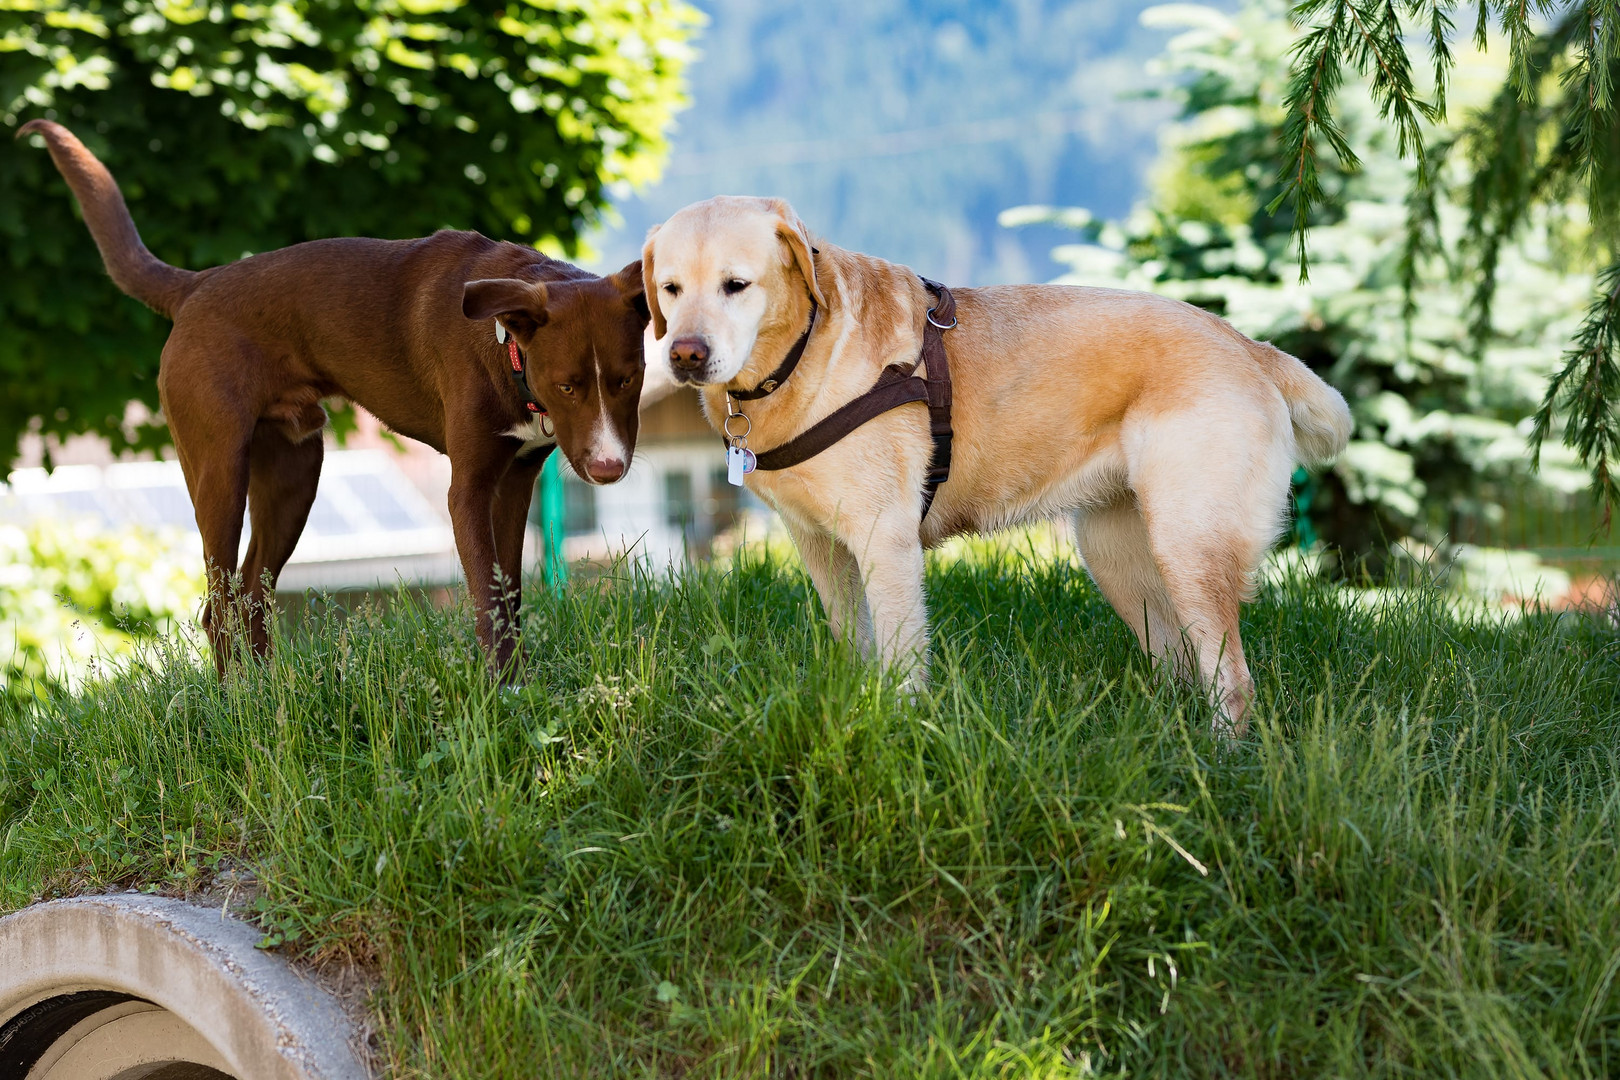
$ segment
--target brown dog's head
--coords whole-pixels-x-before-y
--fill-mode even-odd
[[[750,362],[757,345],[765,341],[772,351],[797,337],[805,327],[810,301],[826,305],[818,282],[809,234],[789,204],[779,199],[721,196],[688,206],[649,232],[641,260],[654,329],[677,381],[696,384],[725,384],[736,378]]]
[[[649,320],[639,260],[610,277],[534,283],[513,279],[491,279],[468,282],[464,287],[463,311],[468,318],[498,320],[514,338],[525,359],[526,375],[532,393],[549,414],[558,446],[580,478],[600,485],[621,479],[628,467],[638,431],[638,404],[645,366],[642,336]]]

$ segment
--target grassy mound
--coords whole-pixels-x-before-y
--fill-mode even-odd
[[[268,945],[374,961],[382,1052],[401,1076],[1051,1076],[1599,1076],[1620,1070],[1620,653],[1614,634],[1571,617],[1469,622],[1422,598],[1367,611],[1322,586],[1274,586],[1248,611],[1244,632],[1261,695],[1252,737],[1233,749],[1216,745],[1197,697],[1156,677],[1082,571],[1057,563],[985,567],[970,560],[931,569],[935,692],[911,703],[832,643],[800,573],[757,563],[660,582],[615,580],[527,603],[527,690],[500,692],[487,682],[463,613],[413,609],[305,615],[267,665],[249,665],[221,686],[204,662],[177,649],[73,697],[0,721],[0,905],[118,882],[194,890],[226,859],[253,867]]]

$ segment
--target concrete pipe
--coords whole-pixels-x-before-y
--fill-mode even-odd
[[[358,1036],[334,998],[276,956],[255,948],[259,931],[219,910],[161,897],[117,894],[41,903],[0,919],[0,1080],[364,1080],[369,1075]]]

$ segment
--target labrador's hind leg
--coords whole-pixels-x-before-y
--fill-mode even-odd
[[[1130,482],[1137,495],[1155,563],[1191,662],[1218,710],[1214,728],[1225,736],[1242,736],[1254,689],[1240,637],[1240,607],[1252,592],[1255,571],[1282,526],[1292,464],[1286,416],[1262,413],[1257,422],[1238,422],[1235,411],[1181,415],[1146,433],[1133,463]]]
[[[1176,614],[1155,563],[1146,524],[1133,501],[1120,501],[1103,508],[1084,510],[1079,516],[1076,539],[1090,576],[1116,611],[1136,635],[1139,645],[1157,662],[1168,660],[1176,675],[1188,675]]]

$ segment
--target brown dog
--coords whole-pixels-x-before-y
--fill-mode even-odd
[[[523,535],[533,488],[545,454],[558,445],[582,479],[609,484],[624,475],[636,440],[647,310],[638,262],[605,279],[518,245],[494,242],[476,233],[445,231],[419,240],[332,239],[307,242],[194,273],[162,263],[144,247],[112,175],[67,129],[49,121],[33,120],[18,134],[39,133],[75,195],[115,285],[175,323],[160,360],[159,395],[192,500],[207,562],[210,596],[203,618],[221,672],[229,654],[224,606],[233,599],[244,508],[251,514],[251,539],[242,568],[249,635],[258,655],[269,649],[262,603],[300,536],[316,492],[323,455],[324,398],[340,395],[365,407],[392,429],[449,455],[452,468],[449,507],[454,536],[476,608],[478,637],[498,670],[511,660],[516,634]],[[505,326],[525,358],[527,384],[544,412],[530,411],[492,319]]]

